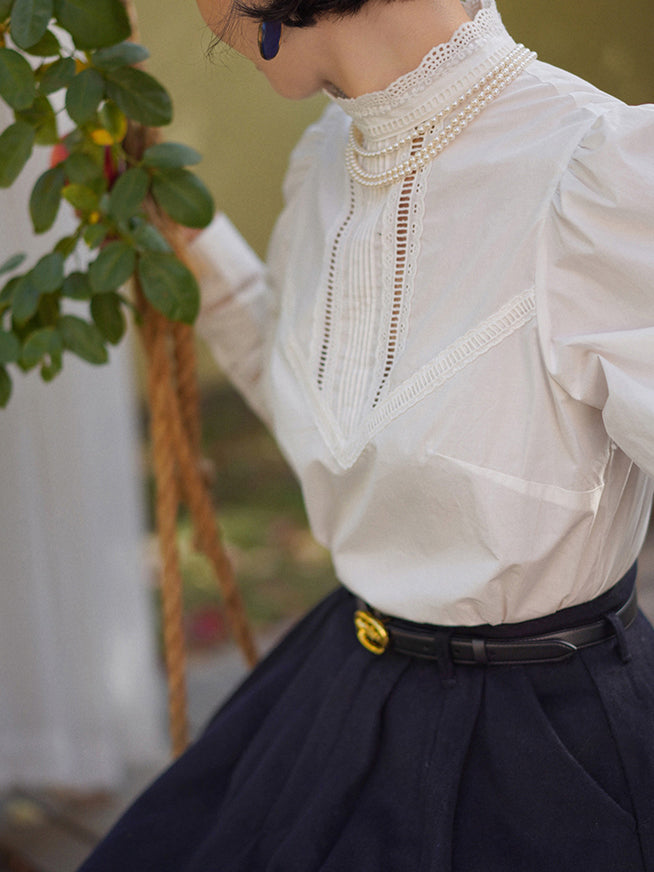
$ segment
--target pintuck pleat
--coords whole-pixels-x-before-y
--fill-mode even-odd
[[[353,598],[341,588],[319,604],[257,669],[213,718],[197,742],[134,804],[79,872],[377,872],[380,868],[398,872],[577,872],[582,868],[602,872],[651,870],[652,743],[642,739],[649,718],[654,717],[654,696],[642,665],[654,655],[651,629],[643,619],[628,633],[630,645],[650,651],[625,665],[609,642],[563,664],[490,668],[455,667],[455,681],[443,681],[437,664],[390,653],[375,657],[357,643],[352,625]]]

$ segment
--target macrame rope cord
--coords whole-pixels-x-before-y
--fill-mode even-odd
[[[163,637],[168,688],[168,707],[172,750],[175,757],[182,753],[188,742],[188,732],[183,594],[177,538],[177,518],[182,495],[189,509],[196,534],[196,545],[208,558],[214,568],[232,633],[250,667],[258,660],[251,628],[229,559],[223,546],[206,477],[202,472],[200,407],[193,331],[189,326],[169,321],[147,301],[136,279],[135,298],[141,321],[141,333],[146,354],[148,375],[147,379],[152,451],[152,462],[156,485],[156,501],[155,512],[161,559],[161,592]],[[179,258],[193,269],[180,228],[150,202],[145,204],[150,218],[164,235]],[[124,146],[130,156],[140,159],[145,148],[159,140],[158,131],[131,122]],[[123,0],[131,22],[134,40],[138,38],[138,22],[133,0]]]
[[[197,375],[197,364],[193,331],[187,324],[175,323],[173,327],[175,368],[177,387],[183,421],[194,454],[199,460],[201,453],[201,433],[200,400]]]
[[[168,422],[171,406],[171,377],[165,325],[155,323],[150,316],[144,334],[149,361],[148,392],[151,411],[151,433],[153,464],[156,483],[155,512],[161,558],[161,606],[164,650],[168,685],[168,708],[171,744],[174,756],[180,755],[188,742],[186,679],[186,653],[184,635],[182,587],[179,566],[179,556],[177,544],[177,521],[179,498],[175,448],[169,437]]]

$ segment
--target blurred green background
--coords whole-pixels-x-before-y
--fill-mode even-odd
[[[327,102],[322,95],[300,103],[280,99],[254,67],[223,46],[215,50],[211,60],[205,55],[212,39],[192,0],[137,0],[142,41],[153,54],[148,67],[169,88],[175,103],[175,121],[165,136],[192,144],[206,156],[198,171],[214,192],[218,208],[225,211],[259,254],[264,255],[272,225],[281,205],[281,184],[290,151],[306,126],[318,117]],[[298,614],[336,583],[326,553],[314,543],[306,527],[300,494],[292,476],[270,437],[221,377],[204,352],[201,356],[203,396],[204,451],[216,464],[214,496],[250,614],[259,628]],[[648,0],[630,0],[621,4],[599,0],[530,0],[501,0],[499,9],[513,37],[538,52],[540,59],[568,69],[629,103],[654,102],[654,5]],[[184,518],[180,526],[188,618],[188,634],[191,647],[213,646],[225,639],[226,629],[214,581],[203,559],[194,554]]]

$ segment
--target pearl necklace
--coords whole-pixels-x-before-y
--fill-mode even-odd
[[[416,126],[410,133],[386,147],[376,151],[367,151],[362,148],[359,141],[361,134],[352,123],[345,155],[346,166],[351,177],[362,185],[372,187],[388,185],[404,179],[423,167],[441,153],[443,149],[461,133],[468,125],[509,83],[513,81],[537,55],[519,44],[509,54],[478,82],[442,109],[432,118]],[[425,136],[456,111],[451,120],[441,129],[433,140],[419,148],[403,161],[388,169],[378,172],[367,172],[360,166],[360,159],[378,158],[390,155],[412,142]]]

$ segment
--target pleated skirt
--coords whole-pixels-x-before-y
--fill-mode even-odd
[[[257,668],[213,718],[194,745],[140,797],[83,865],[80,872],[379,872],[641,872],[654,870],[654,631],[641,613],[626,633],[621,647],[613,640],[585,649],[559,664],[499,666],[454,666],[454,680],[443,680],[439,664],[389,652],[377,657],[360,646],[353,629],[354,598],[341,588],[322,601]],[[532,623],[544,629],[589,620],[610,604],[605,598]]]

